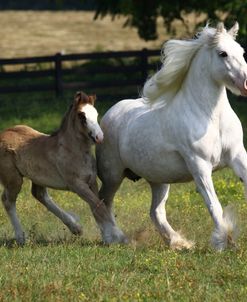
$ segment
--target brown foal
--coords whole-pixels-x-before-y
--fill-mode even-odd
[[[99,227],[102,233],[106,226],[112,227],[113,219],[107,210],[104,203],[99,200],[96,179],[96,167],[91,148],[93,143],[102,143],[103,139],[103,133],[97,121],[98,114],[94,106],[95,96],[89,96],[79,91],[75,96],[74,101],[65,115],[59,129],[50,135],[43,134],[25,125],[18,125],[3,131],[0,135],[0,181],[4,188],[2,196],[3,204],[7,212],[13,226],[17,243],[21,245],[25,243],[25,235],[16,213],[16,199],[21,189],[24,176],[32,181],[32,195],[63,222],[70,230],[74,234],[81,234],[81,227],[72,215],[66,212],[54,203],[47,191],[46,187],[71,191],[77,194],[88,203]]]

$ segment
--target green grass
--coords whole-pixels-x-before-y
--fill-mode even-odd
[[[7,95],[0,95],[0,131],[10,126],[17,124],[26,124],[42,132],[49,133],[56,129],[59,125],[63,116],[74,98],[74,92],[65,92],[63,97],[60,98],[56,98],[54,93],[26,93]],[[100,99],[96,101],[96,105],[100,117],[104,113],[107,108],[113,104],[111,101],[104,101]]]
[[[60,206],[79,215],[84,231],[83,237],[72,236],[64,225],[33,198],[30,193],[30,183],[26,180],[17,202],[18,211],[22,224],[28,235],[27,245],[22,248],[17,247],[13,240],[13,231],[4,210],[0,207],[0,301],[177,301],[246,301],[247,291],[247,229],[246,224],[247,204],[244,200],[243,186],[230,170],[224,170],[214,175],[214,183],[219,199],[224,207],[229,203],[235,206],[240,228],[240,232],[237,249],[217,253],[210,246],[210,235],[213,228],[213,224],[200,195],[195,192],[194,183],[173,185],[171,191],[167,207],[167,214],[172,225],[189,239],[197,242],[193,251],[176,252],[168,249],[155,230],[149,218],[150,195],[149,188],[143,180],[136,183],[125,181],[118,192],[115,201],[115,210],[120,227],[125,231],[131,240],[130,244],[125,246],[119,245],[103,246],[92,216],[85,202],[72,193],[50,190],[50,193]],[[1,98],[0,107],[0,129],[19,123],[25,123],[41,131],[49,133],[59,125],[60,120],[73,96],[68,92],[63,99],[55,99],[51,94],[33,95],[15,95]],[[247,104],[233,102],[233,106],[240,116],[246,130]],[[97,107],[101,116],[110,105],[98,102]]]

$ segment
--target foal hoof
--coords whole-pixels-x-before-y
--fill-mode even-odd
[[[79,216],[75,214],[70,212],[71,213],[68,213],[71,219],[70,223],[68,224],[67,225],[70,230],[72,234],[77,235],[81,235],[83,233],[82,226],[78,223],[79,219]]]
[[[75,224],[75,225],[69,227],[70,230],[72,234],[77,235],[82,235],[83,231],[81,226],[79,224]]]
[[[16,237],[16,242],[18,246],[24,246],[26,241],[25,235],[24,231],[23,233],[17,236]]]

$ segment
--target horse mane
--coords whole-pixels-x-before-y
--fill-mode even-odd
[[[69,107],[65,114],[64,115],[61,122],[59,127],[54,131],[49,135],[51,136],[55,136],[61,131],[65,130],[66,128],[67,120],[69,116],[73,106],[73,102]]]
[[[216,37],[216,28],[210,28],[207,24],[206,27],[196,34],[194,39],[188,40],[170,40],[165,43],[161,51],[161,59],[162,65],[161,69],[145,82],[142,94],[142,96],[145,101],[150,104],[157,104],[164,105],[173,99],[176,94],[179,90],[186,76],[188,70],[195,55],[200,48],[207,43],[211,44],[212,46],[216,44],[219,37]]]

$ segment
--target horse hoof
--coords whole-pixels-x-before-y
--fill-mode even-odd
[[[170,244],[170,248],[174,250],[189,250],[193,248],[195,244],[194,243],[193,241],[189,241],[184,238],[183,238],[179,236],[180,237],[176,237],[172,239],[171,238]]]
[[[106,244],[112,244],[116,243],[124,244],[128,244],[129,242],[128,238],[126,237],[122,231],[116,228],[114,228],[111,234],[107,236],[103,236],[103,242]]]
[[[108,239],[110,238],[104,239],[103,238],[103,243],[107,245],[114,244],[127,244],[129,243],[129,239],[128,238],[124,236],[125,237],[118,238],[120,237],[116,238],[114,238]]]
[[[239,233],[236,220],[235,213],[234,209],[230,206],[226,206],[228,207],[224,208],[223,215],[223,221],[222,225],[216,228],[213,233],[211,241],[213,246],[216,250],[220,252],[229,247],[236,249],[237,247],[236,241]]]
[[[124,244],[128,244],[129,243],[129,239],[124,235],[123,235],[119,242],[120,243]]]

